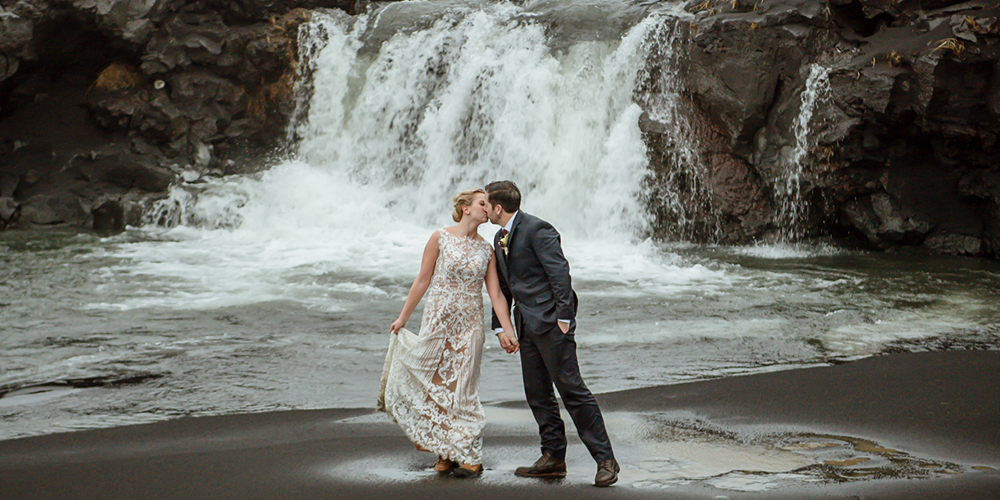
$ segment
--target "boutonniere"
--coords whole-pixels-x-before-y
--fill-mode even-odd
[[[508,250],[508,245],[509,233],[505,229],[502,235],[503,236],[499,239],[499,243],[506,257]]]

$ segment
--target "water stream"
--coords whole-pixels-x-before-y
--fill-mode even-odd
[[[815,63],[809,66],[809,73],[800,97],[800,108],[793,124],[795,144],[782,175],[779,177],[776,192],[779,209],[778,217],[780,234],[780,240],[786,242],[795,242],[806,236],[803,232],[806,202],[803,198],[803,184],[808,182],[806,163],[812,149],[816,145],[813,136],[813,116],[817,106],[821,105],[829,92],[829,69]]]

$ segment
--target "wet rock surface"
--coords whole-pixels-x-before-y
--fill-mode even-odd
[[[309,18],[311,8],[364,8],[351,1],[239,1],[235,2],[150,0],[48,2],[43,0],[6,1],[0,2],[0,173],[3,181],[1,229],[65,224],[105,232],[121,227],[116,218],[109,226],[101,206],[145,204],[162,195],[184,170],[216,175],[262,169],[284,146],[286,126],[293,111],[297,26]],[[142,206],[125,209],[133,220]],[[20,211],[16,220],[11,205]]]
[[[892,249],[917,246],[939,253],[1000,256],[997,182],[999,167],[995,134],[1000,130],[1000,68],[997,64],[997,43],[1000,38],[997,5],[986,1],[894,2],[860,0],[727,2],[707,0],[687,4],[694,17],[671,42],[682,55],[676,83],[697,127],[692,125],[698,157],[670,154],[676,143],[662,140],[661,125],[651,118],[642,122],[654,174],[650,200],[661,216],[656,229],[661,235],[684,234],[697,240],[736,243],[797,239],[829,235],[855,241],[867,248]],[[673,187],[693,194],[696,185],[707,193],[690,196],[711,202],[689,206],[681,218],[657,185],[680,170],[697,179]],[[646,105],[647,117],[655,114],[655,106]],[[654,94],[660,90],[649,84],[645,90]]]

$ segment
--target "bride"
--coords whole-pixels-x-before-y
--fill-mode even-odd
[[[485,334],[482,290],[484,282],[495,311],[509,311],[497,275],[493,246],[478,234],[478,227],[489,219],[485,190],[472,188],[455,196],[453,218],[459,224],[434,231],[426,245],[419,273],[411,287],[400,315],[390,326],[391,337],[382,377],[378,409],[385,412],[397,423],[420,450],[434,452],[439,458],[433,469],[459,477],[470,477],[482,474],[482,436],[485,419],[479,396],[480,365]],[[519,343],[505,332],[514,332],[509,316],[499,317],[504,331],[498,334],[501,346],[510,354],[518,351]],[[418,336],[403,328],[426,291],[427,299]]]

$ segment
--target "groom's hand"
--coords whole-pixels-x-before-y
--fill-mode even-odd
[[[568,333],[570,327],[570,323],[559,320],[557,324],[562,333],[566,334],[567,333]]]

